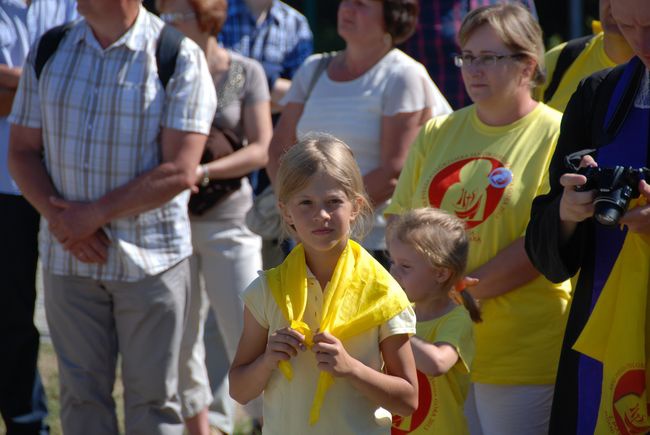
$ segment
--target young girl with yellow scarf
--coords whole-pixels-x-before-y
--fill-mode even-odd
[[[371,214],[359,170],[348,146],[333,137],[321,134],[307,137],[289,149],[282,160],[275,185],[284,222],[292,234],[301,242],[280,266],[260,274],[245,293],[244,329],[230,373],[230,391],[233,398],[243,404],[264,393],[264,434],[390,434],[390,427],[379,425],[374,414],[380,407],[401,415],[410,415],[417,406],[417,377],[409,338],[415,331],[415,317],[406,295],[387,271],[358,244],[350,239],[350,233],[363,228]]]

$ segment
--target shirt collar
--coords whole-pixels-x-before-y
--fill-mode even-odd
[[[140,5],[138,15],[133,25],[116,41],[104,50],[123,45],[131,50],[136,51],[145,49],[149,32],[146,31],[151,28],[151,18],[144,7]],[[91,28],[85,20],[83,19],[80,31],[73,36],[73,42],[77,43],[83,40],[87,43],[101,48],[93,33]]]
[[[283,15],[282,12],[282,6],[279,0],[273,0],[272,4],[269,10],[269,16],[273,18],[276,22],[276,24],[279,24]]]
[[[21,9],[27,9],[28,7],[24,0],[0,0],[0,4],[4,5],[11,6]]]
[[[245,4],[244,0],[232,0],[228,2],[228,15],[233,16],[238,15],[244,13],[248,11],[248,9]]]
[[[244,0],[231,0],[228,4],[228,15],[233,16],[242,15],[246,15],[250,17],[254,21],[251,13]],[[268,14],[276,23],[280,22],[282,15],[282,6],[280,0],[273,0]]]

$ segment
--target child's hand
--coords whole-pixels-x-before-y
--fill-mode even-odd
[[[315,335],[312,350],[315,354],[319,369],[338,377],[345,377],[351,374],[357,361],[349,355],[339,339],[327,332],[323,332]]]
[[[276,368],[278,363],[283,360],[288,360],[297,355],[298,351],[305,351],[306,347],[304,343],[304,336],[295,330],[287,327],[275,331],[268,339],[264,357],[271,368]]]
[[[464,290],[469,287],[472,287],[477,286],[480,280],[476,278],[466,276],[461,279],[455,284],[454,288],[456,291],[460,291]]]

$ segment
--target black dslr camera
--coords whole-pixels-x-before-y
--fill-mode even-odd
[[[582,157],[595,151],[594,149],[587,149],[565,156],[565,166],[574,172],[586,177],[587,181],[584,185],[576,187],[576,191],[582,191],[597,190],[594,201],[595,210],[594,217],[600,224],[607,226],[615,226],[626,211],[631,199],[639,197],[638,185],[640,181],[650,179],[650,169],[644,167],[637,169],[631,167],[615,166],[610,168],[592,167],[579,167]]]

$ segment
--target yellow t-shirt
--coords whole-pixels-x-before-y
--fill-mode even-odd
[[[411,148],[386,214],[398,214],[414,208],[431,206],[445,209],[464,219],[468,228],[470,243],[468,273],[485,263],[514,241],[523,236],[529,219],[532,199],[548,190],[547,169],[557,141],[561,114],[541,103],[531,113],[507,126],[488,126],[480,121],[473,105],[450,114],[434,118],[423,127]],[[531,282],[503,295],[481,301],[484,322],[475,325],[476,354],[472,370],[472,381],[499,384],[552,384],[555,378],[570,296],[570,283],[553,284],[541,276]]]
[[[556,90],[551,99],[546,104],[560,111],[564,111],[571,96],[577,88],[580,81],[592,74],[600,70],[616,66],[616,63],[611,60],[604,51],[604,33],[600,32],[587,44],[585,48],[565,72]],[[560,53],[567,43],[563,43],[548,51],[545,55],[545,61],[547,72],[546,82],[535,90],[536,99],[541,101],[545,92],[549,85],[555,69]]]
[[[470,369],[474,355],[474,345],[472,323],[469,314],[463,306],[457,306],[450,312],[436,319],[417,323],[417,336],[431,343],[445,343],[454,347],[459,355],[459,360],[444,376],[428,376],[418,370],[419,400],[418,409],[409,417],[393,416],[392,435],[416,434],[461,435],[469,433],[463,410],[468,391],[470,380]]]
[[[337,378],[326,394],[320,413],[320,418],[313,426],[309,426],[309,416],[320,372],[314,354],[308,350],[292,358],[293,380],[288,381],[279,370],[275,370],[264,389],[263,400],[264,434],[290,435],[319,434],[325,435],[390,434],[390,428],[380,426],[375,422],[374,413],[378,406],[367,398],[347,381]],[[384,324],[344,341],[343,345],[349,354],[366,365],[379,371],[384,367],[379,347],[380,342],[391,335],[415,333],[415,315],[411,306]],[[254,280],[244,294],[244,303],[261,326],[268,329],[270,335],[278,329],[289,326],[267,286],[263,275]],[[317,280],[308,272],[308,299],[303,319],[313,331],[317,330],[321,322],[324,294]]]

